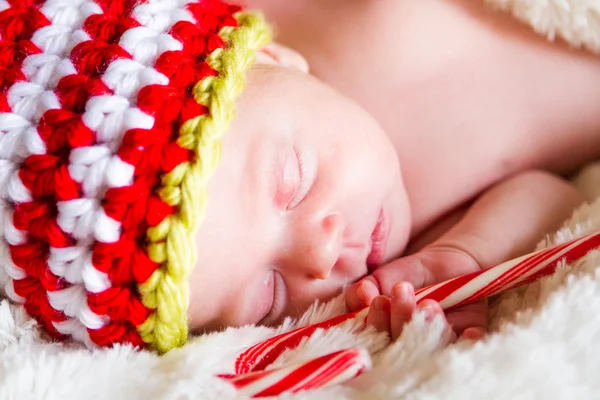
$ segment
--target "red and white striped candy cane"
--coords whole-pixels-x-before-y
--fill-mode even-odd
[[[494,267],[462,276],[434,285],[416,291],[417,304],[426,299],[438,301],[443,309],[447,310],[486,298],[535,281],[554,272],[561,261],[570,264],[582,258],[591,251],[600,247],[600,233],[596,233],[542,250],[501,264]]]
[[[284,393],[295,393],[299,391],[320,388],[345,382],[357,376],[364,370],[370,368],[370,358],[365,350],[351,348],[334,352],[300,363],[287,365],[274,369],[252,372],[241,375],[221,375],[221,378],[225,379],[232,383],[241,394],[251,397],[261,397],[274,396]]]
[[[241,374],[263,370],[274,361],[283,351],[297,347],[303,339],[309,337],[318,329],[327,329],[338,325],[355,317],[359,313],[357,312],[346,314],[324,321],[296,329],[273,337],[265,340],[249,348],[238,356],[235,365],[235,374]]]
[[[596,233],[567,242],[506,262],[494,267],[462,276],[434,285],[416,291],[417,304],[426,299],[432,299],[438,301],[442,308],[446,310],[483,299],[531,282],[553,273],[561,261],[570,264],[582,258],[591,251],[600,247],[600,233]],[[303,339],[309,337],[318,329],[329,329],[351,319],[365,320],[369,309],[365,309],[333,318],[316,324],[296,329],[268,339],[249,348],[237,358],[235,368],[236,374],[253,374],[257,371],[262,371],[278,357],[283,351],[297,347]],[[322,379],[320,384],[327,384],[327,379]],[[338,370],[338,376],[344,375]]]

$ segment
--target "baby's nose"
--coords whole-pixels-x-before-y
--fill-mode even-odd
[[[328,278],[340,255],[343,235],[345,224],[343,219],[339,213],[331,213],[322,218],[317,219],[312,222],[308,220],[296,220],[289,229],[293,232],[290,236],[292,243],[287,248],[285,252],[285,269],[293,269],[289,273],[302,274],[307,275],[312,278],[320,279],[324,279]]]

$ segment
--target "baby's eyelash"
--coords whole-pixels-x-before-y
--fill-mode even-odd
[[[297,206],[304,198],[308,192],[308,188],[306,184],[307,168],[304,159],[302,151],[294,149],[298,162],[299,168],[299,181],[298,188],[287,208],[291,209]]]
[[[281,303],[283,300],[283,294],[282,296],[283,291],[281,287],[278,287],[278,284],[276,278],[274,278],[276,283],[275,282],[273,293],[273,300],[271,308],[265,316],[259,321],[258,325],[267,325],[266,322],[270,324],[270,320],[275,312],[281,307]],[[278,274],[275,271],[274,274]]]
[[[281,306],[281,302],[283,301],[282,291],[281,288],[275,288],[274,293],[274,299],[272,307],[269,313],[270,317],[275,311],[279,310]]]

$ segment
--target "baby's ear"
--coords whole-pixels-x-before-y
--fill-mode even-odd
[[[298,52],[286,46],[273,42],[257,52],[257,63],[276,65],[282,66],[283,67],[295,69],[304,73],[309,73],[309,66],[307,60]]]

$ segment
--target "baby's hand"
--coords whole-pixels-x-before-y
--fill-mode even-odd
[[[583,200],[582,196],[564,180],[543,172],[532,171],[519,174],[497,185],[478,198],[458,223],[438,238],[415,253],[393,261],[377,269],[370,275],[350,287],[346,293],[346,305],[352,311],[371,305],[377,299],[370,311],[370,321],[374,326],[386,328],[385,320],[376,312],[384,302],[379,296],[388,296],[391,317],[387,319],[392,337],[396,338],[401,330],[401,325],[409,320],[412,313],[415,309],[414,296],[407,288],[397,289],[398,283],[407,282],[415,288],[421,288],[478,270],[487,268],[532,251],[539,238],[559,225]],[[487,323],[487,301],[466,305],[446,312],[446,320],[458,336],[471,339],[480,338],[485,334]],[[424,301],[418,307],[428,309],[434,315],[440,312],[439,303]]]
[[[369,306],[377,299],[383,296],[387,297],[391,302],[391,318],[397,322],[403,324],[409,321],[413,312],[418,308],[429,312],[433,316],[443,313],[439,304],[435,301],[425,300],[417,306],[413,287],[420,288],[472,272],[480,268],[474,258],[465,251],[458,250],[458,246],[445,246],[437,245],[428,247],[412,255],[398,259],[377,269],[371,274],[348,288],[346,295],[346,303],[348,308],[353,311]],[[457,337],[468,339],[477,339],[485,336],[487,324],[487,301],[481,301],[456,308],[445,313],[446,319]],[[394,339],[401,330],[396,327],[389,332]],[[379,299],[372,309],[379,308],[378,305],[383,304],[383,300]]]
[[[427,320],[432,320],[437,316],[443,316],[444,313],[439,304],[432,300],[426,300],[417,305],[413,286],[405,282],[396,284],[393,288],[391,298],[386,296],[380,295],[376,296],[371,303],[367,318],[367,324],[372,326],[379,331],[386,332],[390,334],[392,340],[396,340],[401,334],[405,324],[409,322],[416,311],[419,310],[426,315]],[[446,322],[448,330],[450,330],[450,325]]]
[[[376,285],[370,279],[365,279],[349,289],[350,297],[357,296],[361,299],[359,303],[351,301],[348,307],[352,309],[351,304],[356,303],[355,309],[371,306],[367,317],[367,324],[374,326],[378,331],[388,331],[393,341],[401,335],[404,325],[410,321],[417,310],[425,313],[427,320],[432,320],[437,316],[443,316],[449,330],[453,331],[453,339],[460,338],[470,340],[476,340],[485,336],[487,319],[487,302],[478,302],[457,308],[445,314],[440,305],[436,301],[427,299],[417,305],[413,286],[407,282],[400,282],[392,286],[389,296],[380,294]]]

